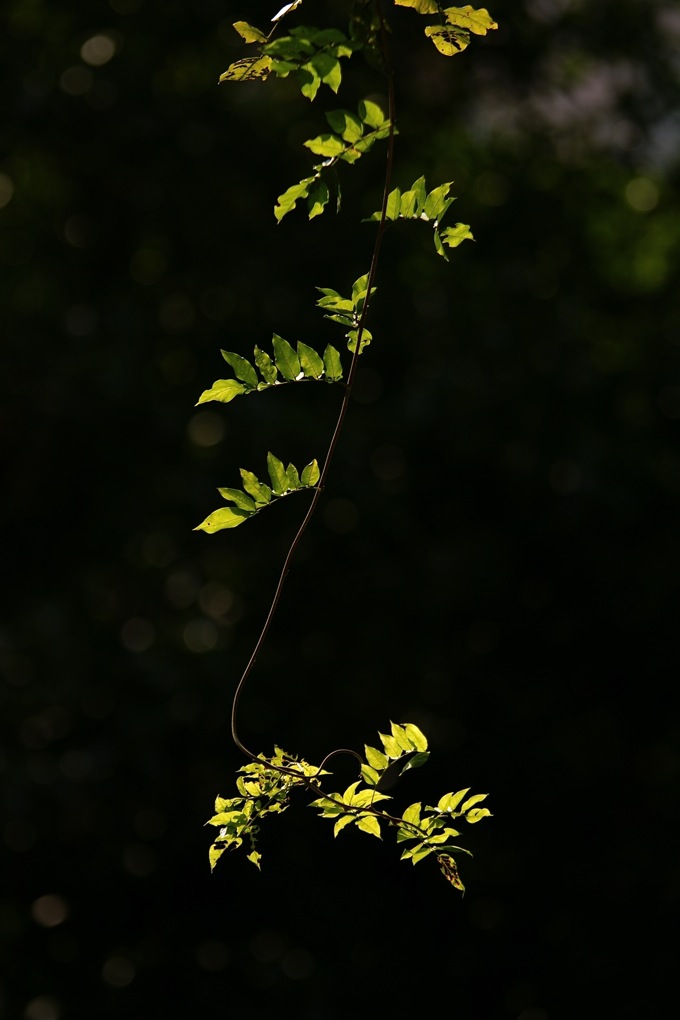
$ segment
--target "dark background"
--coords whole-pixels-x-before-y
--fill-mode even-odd
[[[399,863],[395,847],[352,830],[338,838],[300,802],[263,832],[263,874],[234,854],[209,876],[207,819],[216,793],[230,796],[240,759],[227,732],[231,694],[258,630],[305,496],[287,501],[238,531],[210,537],[190,530],[219,504],[217,485],[236,485],[240,465],[262,473],[267,449],[299,464],[323,453],[340,390],[308,385],[194,410],[199,392],[224,373],[220,346],[249,355],[276,333],[320,347],[342,336],[313,309],[316,284],[344,291],[368,266],[374,228],[357,222],[378,207],[383,158],[378,150],[345,173],[344,213],[308,222],[297,212],[275,227],[274,197],[309,171],[302,140],[323,129],[323,109],[339,105],[325,89],[312,107],[287,82],[217,86],[217,75],[244,52],[232,21],[266,24],[276,4],[175,0],[13,0],[3,16],[0,248],[2,274],[3,620],[0,633],[3,808],[0,1017],[45,1020],[167,1016],[323,1020],[402,1013],[473,1020],[551,1020],[652,1015],[664,1008],[676,959],[678,726],[673,697],[678,677],[680,232],[679,10],[673,2],[535,0],[491,5],[502,27],[453,61],[436,54],[413,11],[393,12],[399,128],[395,184],[456,179],[450,222],[469,221],[476,236],[442,262],[417,224],[387,234],[367,353],[330,483],[291,576],[276,624],[244,700],[241,726],[247,744],[268,753],[274,742],[313,761],[337,745],[360,748],[392,719],[416,722],[430,735],[433,759],[394,791],[399,806],[466,786],[489,793],[494,817],[464,833],[476,857],[463,860],[464,898],[446,886],[433,865]],[[356,59],[341,106],[381,93],[382,83]],[[347,5],[333,2],[299,16],[344,25]],[[353,781],[352,764],[337,763],[338,782]]]

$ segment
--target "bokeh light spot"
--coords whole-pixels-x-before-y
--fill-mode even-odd
[[[61,1009],[57,1001],[53,998],[49,996],[40,996],[33,999],[27,1004],[23,1015],[26,1020],[59,1020],[62,1015]]]
[[[648,212],[652,210],[657,206],[659,199],[659,189],[655,183],[646,177],[637,177],[629,181],[625,189],[625,197],[627,202],[631,208],[638,212]]]
[[[34,920],[43,927],[51,928],[59,925],[65,921],[69,912],[69,908],[65,899],[61,896],[54,894],[49,894],[38,897],[31,906],[31,913]]]
[[[112,37],[106,34],[98,34],[91,37],[81,46],[80,55],[83,61],[91,66],[101,66],[109,62],[115,54],[117,49],[116,43]]]
[[[121,642],[128,651],[139,653],[148,650],[154,642],[155,634],[155,630],[152,624],[146,619],[139,617],[133,617],[126,621],[121,628],[120,636]]]
[[[136,971],[133,963],[126,957],[114,955],[107,959],[102,968],[102,977],[105,983],[117,988],[124,988],[130,985],[134,979]]]
[[[214,412],[210,411],[201,411],[194,415],[189,422],[187,428],[190,440],[198,447],[207,448],[220,444],[225,435],[226,430],[223,418]]]
[[[10,177],[4,173],[0,173],[0,208],[2,208],[10,202],[14,194],[14,185]]]

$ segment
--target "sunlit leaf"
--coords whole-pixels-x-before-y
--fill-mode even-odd
[[[251,25],[244,21],[238,21],[232,25],[246,43],[266,42],[266,35],[259,29]]]
[[[463,240],[467,239],[474,240],[473,236],[468,225],[461,223],[456,223],[454,227],[446,227],[441,233],[442,240],[450,247],[457,247]]]
[[[261,854],[254,850],[246,856],[249,861],[251,861],[260,871]]]
[[[439,221],[446,211],[451,202],[447,197],[453,182],[447,182],[434,189],[428,194],[424,205],[423,214],[428,220]]]
[[[267,458],[267,463],[272,489],[275,495],[281,495],[285,493],[288,487],[288,482],[285,468],[282,462],[272,453],[268,451]]]
[[[257,507],[253,499],[241,490],[232,488],[219,488],[218,491],[223,498],[234,503],[237,507],[250,513],[256,512]]]
[[[474,808],[465,814],[465,818],[469,823],[473,824],[485,817],[491,817],[491,812],[486,808]]]
[[[286,468],[287,488],[291,490],[298,490],[301,486],[300,478],[296,468],[291,462]]]
[[[464,813],[472,807],[487,798],[488,794],[477,794],[467,799],[461,804],[460,811]]]
[[[416,802],[407,807],[403,813],[402,817],[404,821],[417,825],[419,824],[420,820],[421,802]]]
[[[319,180],[311,189],[308,196],[308,215],[310,220],[323,213],[324,209],[328,202],[330,196],[328,186],[324,180]]]
[[[475,9],[470,6],[460,8],[456,7],[446,8],[444,12],[448,23],[462,27],[477,35],[486,35],[488,30],[498,29],[498,25],[492,18],[486,9]]]
[[[304,486],[314,486],[318,482],[320,475],[319,465],[316,459],[315,459],[304,467],[301,474],[301,481]]]
[[[385,750],[386,755],[391,759],[396,759],[400,757],[402,753],[402,750],[392,736],[379,733],[380,738]]]
[[[302,371],[307,378],[320,379],[324,373],[324,364],[322,359],[314,349],[299,341],[297,347],[297,353]]]
[[[361,769],[361,775],[365,782],[370,786],[376,786],[380,780],[380,773],[370,766],[366,764],[362,764]]]
[[[333,382],[341,380],[343,375],[342,366],[339,353],[333,346],[329,345],[325,349],[323,358],[326,378]]]
[[[246,359],[235,353],[222,350],[221,354],[234,370],[236,377],[244,382],[250,388],[256,388],[258,384],[258,379],[254,368]]]
[[[280,223],[284,216],[294,208],[298,200],[307,197],[311,188],[315,180],[314,176],[304,179],[297,184],[290,186],[284,193],[278,197],[274,212],[277,221]]]
[[[371,767],[379,770],[383,770],[387,767],[389,760],[385,754],[379,750],[369,745],[364,745],[366,760]]]
[[[219,82],[232,81],[265,80],[269,75],[271,71],[272,60],[268,55],[243,58],[231,64],[227,70],[220,75]]]
[[[252,515],[248,512],[239,508],[224,507],[217,510],[210,514],[200,525],[193,529],[196,531],[201,530],[211,534],[224,529],[233,528],[241,524]]]
[[[427,36],[431,38],[435,46],[443,55],[448,56],[456,55],[464,50],[469,45],[469,33],[463,29],[458,28],[454,26],[427,26],[424,31]]]
[[[340,156],[345,150],[345,143],[334,134],[326,133],[304,142],[304,146],[315,154],[330,158]]]
[[[386,123],[386,118],[380,106],[371,100],[366,99],[359,102],[358,107],[359,116],[365,124],[374,129],[382,127]]]
[[[456,793],[448,793],[442,796],[438,802],[437,806],[437,810],[441,812],[453,812],[463,800],[468,792],[470,788],[466,788]]]
[[[457,889],[463,893],[465,888],[460,878],[455,860],[450,856],[445,854],[437,855],[437,860],[444,877]]]
[[[266,384],[274,384],[277,378],[278,372],[269,354],[262,351],[257,345],[254,349],[254,356],[255,364]]]
[[[439,9],[439,5],[433,0],[394,0],[395,4],[412,8],[421,14],[430,14],[437,13]]]
[[[284,379],[291,381],[295,381],[300,374],[301,368],[299,359],[293,347],[287,341],[276,334],[273,334],[273,346],[276,366]]]
[[[322,82],[331,88],[333,92],[337,93],[341,83],[342,73],[340,61],[336,58],[325,52],[317,52],[305,66],[308,68],[310,63]]]
[[[353,114],[345,110],[334,110],[326,113],[326,118],[333,131],[347,142],[352,143],[362,137],[363,133],[363,126],[361,121]]]
[[[377,818],[373,815],[360,817],[356,824],[359,829],[375,836],[381,838],[380,824]]]
[[[334,828],[334,837],[337,837],[340,831],[348,825],[355,821],[355,814],[350,814],[348,815],[344,815],[338,819],[335,823]]]
[[[209,850],[209,859],[211,871],[214,869],[219,859],[226,850],[226,846],[217,844],[213,844]]]
[[[299,7],[304,0],[291,0],[293,1],[283,6],[274,16],[271,20],[274,23],[278,21],[282,18],[289,12]]]
[[[420,729],[415,724],[407,723],[402,725],[413,747],[419,751],[426,751],[428,747],[428,743],[427,739]]]
[[[245,469],[240,469],[240,473],[243,481],[245,491],[252,496],[256,503],[261,504],[266,504],[271,501],[272,491],[266,484],[259,481],[255,474]]]
[[[229,402],[237,396],[245,392],[247,388],[241,383],[234,379],[228,379],[226,380],[216,380],[210,389],[204,390],[197,402],[196,406],[211,401],[216,401],[225,403]]]

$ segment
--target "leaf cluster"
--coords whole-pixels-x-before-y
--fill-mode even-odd
[[[420,176],[409,189],[403,192],[398,187],[391,191],[388,197],[386,209],[386,219],[392,221],[401,219],[418,220],[430,223],[433,229],[434,245],[438,254],[448,261],[444,245],[455,248],[466,239],[474,240],[469,225],[458,222],[454,226],[440,230],[441,220],[455,199],[449,192],[453,182],[446,182],[427,193],[425,176]],[[368,221],[381,220],[381,210],[368,217]]]
[[[291,462],[287,467],[270,451],[267,456],[268,473],[271,485],[261,482],[254,473],[244,469],[239,469],[243,482],[243,490],[234,488],[219,488],[218,491],[223,498],[234,505],[229,507],[223,507],[213,512],[193,530],[211,533],[236,527],[257,513],[276,499],[289,495],[293,492],[316,487],[320,477],[320,470],[316,458],[307,464],[300,473]]]
[[[444,7],[435,0],[393,0],[397,5],[412,8],[422,15],[436,15],[438,24],[428,25],[424,30],[426,36],[430,38],[439,52],[446,56],[453,56],[464,51],[469,44],[471,35],[486,35],[488,31],[499,27],[485,8],[475,9],[468,5],[464,7]]]
[[[343,298],[340,293],[330,288],[317,287],[323,296],[317,300],[317,305],[327,313],[323,317],[349,328],[345,335],[348,341],[348,348],[351,352],[355,351],[359,337],[359,329],[367,297],[373,296],[377,288],[372,287],[368,296],[368,274],[364,274],[355,281],[349,298]],[[361,330],[359,353],[371,342],[372,334],[365,326]]]
[[[390,122],[385,116],[380,106],[372,100],[366,99],[359,102],[356,114],[344,109],[327,111],[325,117],[332,131],[321,134],[304,142],[304,146],[314,154],[324,157],[324,162],[314,165],[312,175],[291,186],[278,197],[274,212],[277,222],[281,222],[285,215],[292,210],[301,199],[307,198],[308,215],[310,220],[322,213],[331,198],[327,177],[339,162],[353,164],[373,147],[376,141],[386,138],[390,131]],[[336,180],[338,209],[340,202],[340,190]]]
[[[280,813],[288,807],[290,792],[295,787],[304,787],[319,795],[309,805],[320,811],[321,817],[334,820],[334,837],[351,825],[380,839],[384,828],[395,829],[397,843],[409,843],[400,856],[402,860],[410,860],[414,865],[432,854],[447,881],[457,889],[464,891],[455,860],[455,854],[471,852],[452,841],[461,834],[451,823],[457,818],[473,824],[490,815],[489,809],[477,807],[488,795],[478,794],[468,797],[469,788],[445,794],[435,806],[413,803],[400,815],[392,814],[377,805],[392,799],[379,788],[391,777],[423,765],[429,757],[427,739],[418,727],[410,723],[401,724],[391,723],[390,734],[379,734],[382,749],[365,744],[366,760],[361,763],[361,777],[341,792],[323,792],[320,777],[330,774],[321,768],[295,758],[276,748],[273,758],[261,757],[238,770],[237,787],[239,796],[228,799],[218,797],[215,803],[215,815],[206,823],[220,828],[210,850],[211,869],[225,851],[239,848],[247,837],[250,848],[249,858],[259,869],[261,857],[255,846],[261,820],[268,814]]]
[[[299,341],[295,348],[287,341],[274,333],[272,342],[273,357],[255,345],[253,363],[235,353],[222,350],[222,356],[233,369],[235,378],[216,380],[211,387],[200,394],[197,405],[212,401],[227,403],[239,395],[257,392],[290,382],[313,381],[338,382],[342,380],[342,367],[338,351],[333,346],[327,345],[322,358],[313,348]]]

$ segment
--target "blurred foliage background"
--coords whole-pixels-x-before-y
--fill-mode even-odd
[[[453,217],[471,224],[476,237],[443,262],[417,227],[397,226],[387,236],[367,354],[331,484],[291,575],[279,617],[243,705],[245,742],[268,753],[274,740],[313,761],[336,745],[360,747],[392,718],[423,726],[435,752],[427,769],[404,777],[397,804],[467,786],[490,792],[494,818],[468,831],[475,859],[463,862],[466,897],[456,897],[432,867],[399,864],[396,849],[351,831],[337,839],[299,804],[264,832],[263,874],[234,856],[209,876],[207,819],[216,793],[229,794],[239,759],[227,735],[230,695],[256,635],[304,497],[290,500],[238,531],[209,538],[190,530],[219,503],[215,487],[236,484],[239,465],[262,471],[267,449],[301,464],[324,451],[338,391],[312,385],[194,410],[199,392],[224,372],[220,346],[248,355],[277,333],[318,346],[341,337],[313,308],[316,284],[344,290],[367,267],[374,228],[357,222],[376,208],[384,162],[378,151],[346,174],[341,217],[272,219],[274,198],[310,166],[301,142],[322,127],[330,92],[311,106],[285,83],[216,86],[218,74],[244,52],[231,22],[267,23],[276,6],[205,0],[9,0],[1,20],[3,118],[0,187],[4,611],[0,634],[3,817],[0,1017],[36,1020],[232,1016],[333,1020],[404,1008],[410,996],[463,1020],[541,1020],[650,1014],[661,1006],[673,971],[680,875],[671,833],[677,821],[680,729],[671,698],[678,677],[680,233],[679,8],[670,0],[499,0],[490,8],[502,27],[454,61],[438,56],[412,11],[396,10],[392,19],[400,127],[395,184],[456,179]],[[341,105],[381,92],[381,83],[356,62]],[[342,24],[348,5],[332,0],[305,16]]]

